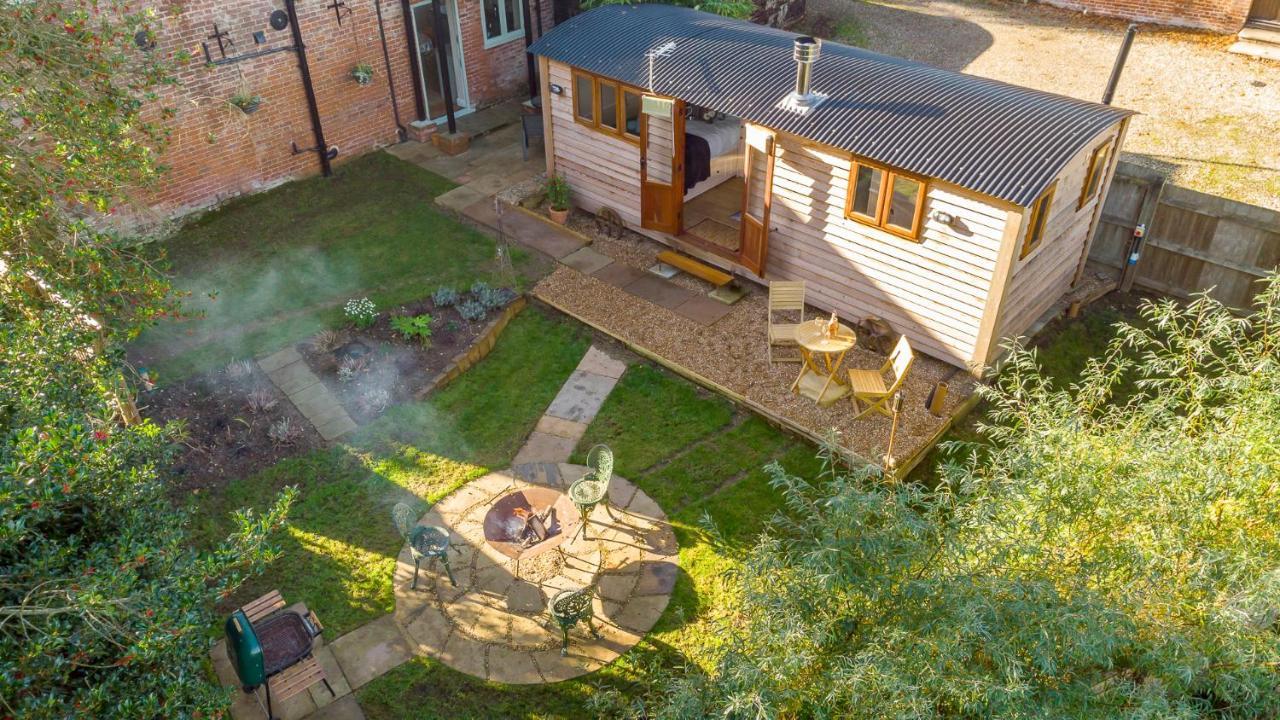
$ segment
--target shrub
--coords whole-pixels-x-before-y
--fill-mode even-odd
[[[431,324],[434,319],[428,313],[415,316],[398,316],[391,319],[390,323],[393,330],[407,340],[420,342],[424,346],[429,345],[432,334]]]
[[[365,358],[346,358],[340,362],[336,372],[339,381],[345,383],[352,381],[358,373],[364,370],[367,365]]]
[[[257,414],[269,411],[275,407],[278,403],[278,399],[275,394],[269,388],[257,388],[249,393],[247,396],[246,406],[252,413]]]
[[[381,413],[390,405],[391,399],[391,394],[387,389],[378,387],[368,389],[357,401],[366,412],[373,414]]]
[[[286,416],[272,423],[268,428],[267,433],[270,440],[277,445],[290,445],[296,442],[301,436],[301,429]]]
[[[476,294],[476,300],[490,310],[504,307],[516,298],[516,293],[508,288],[487,288],[482,292]]]
[[[545,187],[546,198],[550,207],[555,210],[568,210],[571,203],[571,190],[569,185],[565,179],[559,175],[553,175],[547,179]]]
[[[375,323],[378,315],[375,304],[366,297],[349,300],[344,307],[344,312],[347,318],[358,328],[368,328]]]
[[[319,352],[330,352],[339,347],[342,341],[342,335],[336,331],[327,329],[318,332],[313,336],[310,343],[313,349]]]
[[[252,376],[254,369],[253,361],[246,359],[234,360],[227,364],[224,370],[229,379],[236,381],[240,381]]]
[[[454,288],[443,286],[436,289],[432,295],[432,300],[436,307],[446,307],[455,305],[460,300],[460,294]]]
[[[467,300],[458,304],[457,309],[462,318],[471,322],[477,321],[483,318],[487,312],[486,306],[482,303],[476,300]]]

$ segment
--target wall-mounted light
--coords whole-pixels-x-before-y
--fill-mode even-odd
[[[561,86],[553,83],[549,87],[551,93],[555,95],[562,95],[565,89]]]
[[[945,225],[951,225],[955,220],[953,215],[944,211],[936,210],[931,215],[934,220]]]

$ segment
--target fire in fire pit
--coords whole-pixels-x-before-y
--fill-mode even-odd
[[[503,554],[513,558],[528,558],[558,546],[573,534],[581,520],[572,502],[565,494],[550,488],[538,487],[512,492],[497,500],[487,512],[484,521],[484,534],[489,544]]]

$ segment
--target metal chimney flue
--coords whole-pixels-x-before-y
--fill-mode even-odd
[[[781,103],[782,107],[802,114],[818,104],[826,96],[812,91],[811,86],[812,67],[819,57],[821,44],[819,39],[809,36],[800,36],[795,39],[793,55],[796,65],[796,78],[794,90]]]

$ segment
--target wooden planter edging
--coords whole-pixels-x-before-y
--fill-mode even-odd
[[[536,300],[614,339],[631,351],[691,381],[726,397],[736,403],[746,407],[774,426],[808,440],[819,446],[826,442],[825,438],[802,426],[790,419],[775,413],[764,406],[684,366],[669,360],[641,346],[635,344],[611,332],[601,325],[582,317],[559,305],[545,298],[535,296]],[[851,464],[875,464],[846,448],[837,446]]]
[[[964,419],[977,405],[981,399],[980,394],[975,391],[959,405],[922,447],[917,450],[913,455],[903,460],[894,471],[895,478],[900,480],[905,479],[916,466],[920,464],[929,453],[941,440],[944,435],[958,422]]]
[[[491,352],[498,338],[513,318],[521,312],[528,304],[525,296],[521,295],[503,309],[501,313],[487,324],[476,341],[466,349],[457,354],[441,372],[434,376],[430,383],[417,391],[416,396],[419,399],[446,385],[479,362]]]

